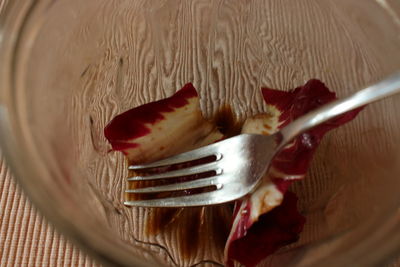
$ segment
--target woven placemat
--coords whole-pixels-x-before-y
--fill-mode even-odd
[[[79,267],[100,266],[69,242],[54,229],[42,216],[38,214],[13,180],[8,169],[0,157],[0,259],[0,266],[12,266],[21,267],[25,266],[34,267],[48,267],[69,266]],[[0,17],[7,2],[12,0],[0,0]]]
[[[9,171],[0,157],[0,257],[0,266],[25,266],[34,267],[38,266],[42,267],[67,266],[81,267],[98,266],[92,259],[69,242],[54,229],[42,216],[38,214],[13,180]],[[0,0],[0,16],[6,2],[11,0]],[[400,255],[399,258],[389,267],[400,267]]]
[[[67,266],[81,267],[98,266],[92,259],[69,242],[61,235],[40,215],[35,210],[17,185],[16,185],[2,159],[0,165],[0,190],[1,194],[0,201],[0,266],[27,266],[31,267],[36,266],[44,267]]]
[[[46,267],[64,266],[68,267],[72,266],[77,267],[90,267],[101,266],[84,253],[68,241],[53,228],[34,208],[18,186],[14,182],[8,169],[3,160],[0,159],[0,190],[1,194],[0,201],[0,266],[37,267],[35,266]],[[400,267],[400,257],[395,262],[387,267]]]

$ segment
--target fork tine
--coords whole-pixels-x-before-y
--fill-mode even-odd
[[[155,193],[171,191],[176,191],[190,189],[201,188],[214,185],[219,189],[222,188],[222,184],[218,182],[218,176],[212,176],[214,177],[205,178],[197,180],[178,183],[166,185],[156,186],[152,186],[143,188],[129,189],[124,192],[128,193]]]
[[[138,181],[153,180],[171,178],[190,175],[208,172],[209,171],[215,171],[217,175],[218,174],[222,174],[222,170],[217,168],[217,162],[212,162],[206,164],[190,167],[178,170],[166,172],[163,173],[144,176],[136,176],[130,177],[126,180],[131,181]]]
[[[217,145],[216,144],[212,144],[201,148],[186,152],[173,156],[154,162],[138,165],[132,165],[127,168],[130,170],[135,170],[152,168],[159,167],[176,164],[187,162],[211,156],[216,156],[217,161],[222,158],[222,154],[215,152]]]
[[[223,189],[219,190],[184,196],[164,198],[157,199],[145,200],[125,201],[123,205],[129,206],[152,207],[187,207],[202,206],[218,204],[228,202],[233,200],[238,197],[235,195],[231,196],[224,194]]]

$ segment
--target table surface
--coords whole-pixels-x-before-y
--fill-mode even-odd
[[[34,267],[38,266],[42,267],[51,266],[69,266],[79,267],[100,266],[84,253],[69,242],[52,227],[36,210],[15,183],[10,173],[1,156],[0,157],[0,257],[0,266],[25,266]],[[5,5],[10,0],[0,0],[0,16]]]
[[[0,190],[1,194],[0,201],[0,266],[73,266],[80,267],[99,266],[92,259],[69,242],[54,229],[35,209],[30,203],[13,180],[8,169],[3,160],[0,159]]]
[[[84,253],[68,241],[53,228],[34,208],[21,190],[15,183],[8,168],[0,157],[0,190],[1,194],[0,199],[0,266],[39,266],[44,267],[49,266],[84,267],[101,266]],[[400,267],[400,256],[394,263],[387,267]]]
[[[95,262],[88,256],[68,241],[61,235],[38,213],[15,183],[4,161],[0,157],[0,262],[0,266],[74,266],[78,267],[89,266],[100,266]],[[400,267],[400,256],[390,267]],[[0,0],[0,13],[5,4],[8,0]]]

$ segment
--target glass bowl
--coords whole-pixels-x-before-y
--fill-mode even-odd
[[[171,95],[188,82],[192,82],[202,97],[201,107],[206,116],[211,116],[223,103],[230,103],[239,119],[266,110],[258,91],[264,86],[286,90],[299,86],[312,77],[320,79],[340,96],[345,96],[400,69],[400,1],[379,0],[237,1],[195,0],[191,1],[87,0],[8,0],[0,24],[0,131],[2,150],[17,179],[41,212],[63,232],[105,264],[127,266],[222,264],[222,250],[201,249],[187,256],[183,255],[184,246],[180,242],[184,230],[165,234],[150,234],[146,229],[146,222],[152,210],[127,208],[122,203],[127,171],[123,155],[109,151],[110,147],[103,135],[103,128],[115,115],[130,108]],[[356,120],[332,132],[323,140],[305,180],[295,183],[291,189],[299,194],[301,211],[308,219],[298,242],[282,249],[260,264],[264,266],[368,266],[388,262],[399,252],[400,240],[400,115],[400,95],[366,107]],[[216,247],[211,236],[207,241],[210,248]],[[194,236],[199,235],[198,228],[192,228]]]

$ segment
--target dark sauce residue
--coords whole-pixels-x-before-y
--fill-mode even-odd
[[[161,179],[150,181],[132,181],[128,182],[128,188],[140,188],[159,185],[165,185],[172,184],[180,182],[184,182],[210,177],[217,173],[214,171],[206,171],[208,172],[199,173],[194,175],[190,175],[165,179]],[[129,176],[145,176],[153,174],[164,173],[177,170],[195,166],[215,161],[215,156],[210,156],[212,157],[207,157],[197,160],[181,164],[177,164],[166,167],[141,170],[140,172],[136,171],[131,171]],[[173,197],[193,194],[215,190],[214,186],[198,189],[193,189],[181,191],[174,191],[158,193],[138,194],[127,194],[127,198],[130,200],[141,200],[158,198]]]
[[[231,203],[217,206],[209,207],[179,208],[153,208],[149,209],[149,215],[146,224],[146,231],[148,235],[156,235],[162,232],[178,230],[178,227],[180,232],[179,247],[183,257],[188,258],[195,256],[199,248],[210,248],[211,245],[222,253],[230,230],[233,208]],[[225,104],[215,115],[213,119],[219,130],[223,133],[225,137],[230,137],[239,134],[243,123],[238,121],[230,106]],[[162,185],[185,181],[195,180],[215,175],[214,171],[194,175],[153,181],[128,182],[128,188],[139,188],[158,185]],[[180,191],[166,192],[155,194],[127,194],[126,199],[131,200],[161,198],[178,196],[195,194],[215,190],[215,186],[205,188]],[[134,171],[130,171],[129,176],[141,176],[168,171],[176,170],[214,161],[216,157],[207,157],[198,160],[162,168],[143,170],[140,172]]]
[[[221,107],[221,108],[215,115],[213,119],[213,120],[222,134],[227,138],[240,134],[243,125],[243,121],[239,121],[237,118],[230,105],[226,104]]]

